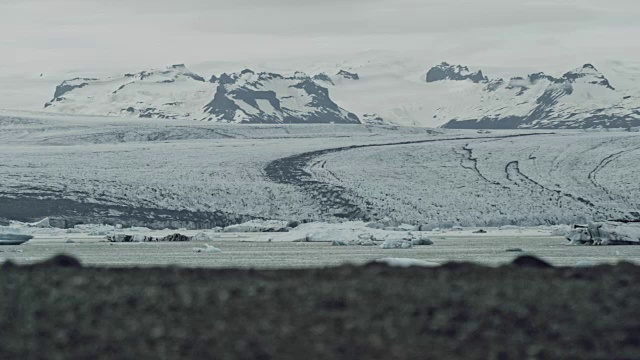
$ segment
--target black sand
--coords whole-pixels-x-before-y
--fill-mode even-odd
[[[519,265],[490,268],[466,264],[451,264],[432,269],[422,268],[397,269],[383,266],[346,267],[312,270],[281,270],[265,271],[162,268],[158,269],[104,269],[75,267],[71,258],[56,265],[27,267],[5,266],[0,270],[0,359],[292,359],[640,359],[640,267],[628,264],[577,269],[544,267],[534,261],[521,261]]]

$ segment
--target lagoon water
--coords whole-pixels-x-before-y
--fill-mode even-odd
[[[381,258],[408,258],[440,263],[452,261],[469,261],[489,265],[497,265],[509,262],[523,254],[535,255],[557,266],[569,266],[626,261],[640,263],[640,246],[572,246],[562,237],[526,233],[520,234],[511,234],[500,236],[489,234],[456,234],[452,233],[433,236],[434,246],[417,246],[410,249],[382,249],[378,246],[333,246],[326,242],[302,243],[275,241],[271,242],[261,241],[261,234],[245,233],[223,233],[214,241],[201,242],[197,241],[178,243],[108,243],[103,236],[90,236],[83,234],[71,234],[63,236],[39,235],[22,246],[0,246],[0,262],[11,260],[20,264],[36,263],[58,254],[68,254],[77,257],[85,266],[144,267],[167,266],[277,269],[282,268],[301,268],[335,266],[347,263],[362,264]],[[219,248],[222,252],[196,252],[200,248],[205,248],[205,243]],[[168,232],[150,232],[154,236],[163,236]],[[506,251],[510,249],[520,249],[524,251]],[[185,233],[189,235],[195,235],[194,231]],[[280,235],[274,233],[274,241]]]

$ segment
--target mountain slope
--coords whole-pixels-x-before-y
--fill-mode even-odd
[[[313,59],[282,61],[271,64],[254,64],[247,71],[242,64],[200,66],[199,70],[211,69],[226,70],[221,76],[219,71],[207,81],[179,64],[162,71],[150,71],[108,78],[84,77],[66,81],[57,87],[53,98],[46,106],[46,111],[63,113],[203,120],[230,123],[365,123],[454,128],[573,128],[624,128],[640,126],[640,67],[630,63],[605,62],[602,73],[593,65],[588,64],[568,72],[554,68],[542,73],[533,68],[490,67],[482,70],[443,62],[428,70],[421,58],[406,58],[394,53],[371,53],[338,62]],[[292,72],[291,69],[301,69],[306,72]]]
[[[328,89],[319,85],[311,77],[299,72],[289,77],[273,73],[256,73],[250,70],[213,77],[209,81],[190,71],[183,65],[174,65],[165,70],[148,71],[103,79],[87,78],[77,78],[65,81],[56,88],[53,99],[45,105],[46,111],[64,113],[113,116],[120,115],[154,118],[205,120],[231,123],[360,123],[357,116],[343,109],[331,100]]]
[[[231,75],[223,74],[219,78],[214,77],[210,80],[217,88],[214,98],[204,107],[205,113],[210,116],[206,119],[232,123],[360,123],[357,116],[344,110],[331,100],[328,89],[319,85],[306,75],[298,72],[291,76],[263,72],[258,74],[250,70],[246,70]]]
[[[542,73],[534,73],[525,77],[514,77],[508,80],[499,79],[479,81],[472,86],[471,91],[439,109],[436,115],[439,119],[447,121],[442,127],[449,128],[493,129],[504,128],[548,128],[559,129],[631,127],[640,125],[640,98],[637,93],[616,90],[605,76],[589,63],[581,67],[568,72],[558,78]],[[437,81],[469,81],[470,79],[459,79],[448,78]]]
[[[104,79],[86,78],[78,78],[65,81],[56,88],[53,99],[44,106],[46,110],[53,112],[94,115],[126,115],[140,117],[165,118],[175,119],[180,118],[189,118],[199,115],[201,106],[213,96],[213,89],[203,78],[191,72],[183,65],[173,65],[165,70],[147,71]]]

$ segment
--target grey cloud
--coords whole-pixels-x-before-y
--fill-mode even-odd
[[[446,50],[462,59],[490,59],[489,53],[503,55],[515,46],[526,46],[533,56],[537,49],[571,52],[590,48],[611,51],[620,40],[620,34],[638,32],[640,7],[635,0],[403,0],[176,0],[0,0],[0,45],[4,56],[0,58],[0,67],[32,66],[39,64],[62,67],[79,66],[86,62],[110,64],[137,64],[246,59],[355,52],[373,49],[392,50],[428,47],[435,52]],[[632,45],[617,46],[619,53],[629,52]]]

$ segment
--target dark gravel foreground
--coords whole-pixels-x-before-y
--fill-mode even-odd
[[[519,264],[493,268],[469,264],[450,264],[437,268],[391,268],[380,265],[299,270],[272,270],[268,271],[176,268],[131,269],[81,268],[70,258],[62,258],[46,264],[24,267],[5,265],[0,271],[0,359],[414,359],[640,359],[640,267],[625,263],[591,268],[551,268],[534,260],[517,260]]]

